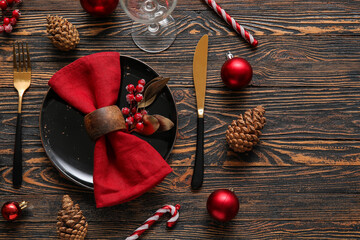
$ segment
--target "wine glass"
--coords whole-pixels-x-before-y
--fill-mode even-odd
[[[147,52],[155,53],[163,51],[170,47],[176,37],[177,32],[174,18],[170,15],[176,6],[177,0],[120,0],[121,5],[127,15],[135,21],[133,24],[131,33],[134,43],[141,49]]]

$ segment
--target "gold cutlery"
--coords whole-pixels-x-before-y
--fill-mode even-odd
[[[21,187],[22,181],[22,145],[21,138],[22,132],[21,123],[21,119],[22,101],[24,93],[29,87],[31,82],[31,68],[29,50],[27,43],[19,42],[13,43],[13,64],[14,86],[18,93],[19,98],[18,105],[17,124],[16,129],[15,146],[14,150],[13,169],[13,187],[17,188]]]
[[[199,41],[196,48],[193,61],[193,76],[196,95],[197,109],[198,116],[197,123],[197,140],[196,149],[195,162],[191,185],[192,189],[198,189],[202,186],[204,171],[204,116],[205,94],[206,86],[207,68],[208,46],[208,35],[204,35]]]

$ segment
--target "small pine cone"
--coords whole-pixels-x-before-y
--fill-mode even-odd
[[[62,209],[58,211],[57,224],[57,229],[58,235],[60,240],[81,240],[85,239],[86,233],[87,235],[88,224],[78,204],[74,204],[72,200],[69,195],[64,195],[62,202]]]
[[[77,30],[75,26],[71,24],[68,20],[62,17],[56,16],[52,16],[48,15],[47,18],[47,31],[49,35],[48,37],[52,42],[54,46],[63,51],[68,51],[76,48],[76,47],[80,40],[78,31]]]
[[[240,115],[238,119],[232,121],[231,125],[228,126],[228,130],[226,132],[226,139],[230,147],[236,152],[242,152],[251,151],[254,146],[259,142],[259,137],[261,134],[261,130],[264,126],[266,122],[266,118],[264,117],[265,109],[261,106],[257,106],[256,108],[247,110],[244,115]]]

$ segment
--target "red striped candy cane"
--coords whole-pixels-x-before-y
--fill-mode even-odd
[[[258,45],[258,41],[248,32],[239,24],[227,13],[226,14],[225,10],[220,7],[215,1],[216,0],[205,0],[206,3],[221,17],[238,33],[248,42],[252,45],[251,46],[255,47]]]
[[[142,234],[151,226],[163,215],[168,212],[171,213],[171,217],[167,222],[167,227],[171,228],[175,225],[179,217],[179,213],[180,205],[176,203],[175,207],[172,205],[166,205],[163,207],[157,210],[153,216],[149,218],[138,228],[128,237],[127,236],[126,240],[133,240],[138,239],[141,234]]]

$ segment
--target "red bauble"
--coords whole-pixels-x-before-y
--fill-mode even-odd
[[[1,211],[2,215],[6,220],[10,221],[15,220],[21,215],[22,209],[26,208],[27,206],[27,202],[24,201],[20,203],[20,204],[16,202],[6,202],[2,207]]]
[[[117,6],[119,2],[119,0],[80,0],[80,2],[85,11],[92,15],[92,16],[99,17],[104,17],[108,16],[112,13],[113,13]]]
[[[228,56],[228,60],[223,64],[221,71],[221,77],[225,85],[230,88],[233,89],[237,90],[242,88],[248,85],[250,82],[252,78],[252,74],[253,74],[252,68],[248,61],[244,59],[236,57],[234,59],[232,54],[228,52],[227,58]]]
[[[220,189],[215,191],[209,196],[209,197],[207,201],[207,209],[209,213],[214,219],[222,222],[226,222],[229,221],[234,218],[237,214],[239,210],[239,201],[236,195],[231,191],[227,189]]]

